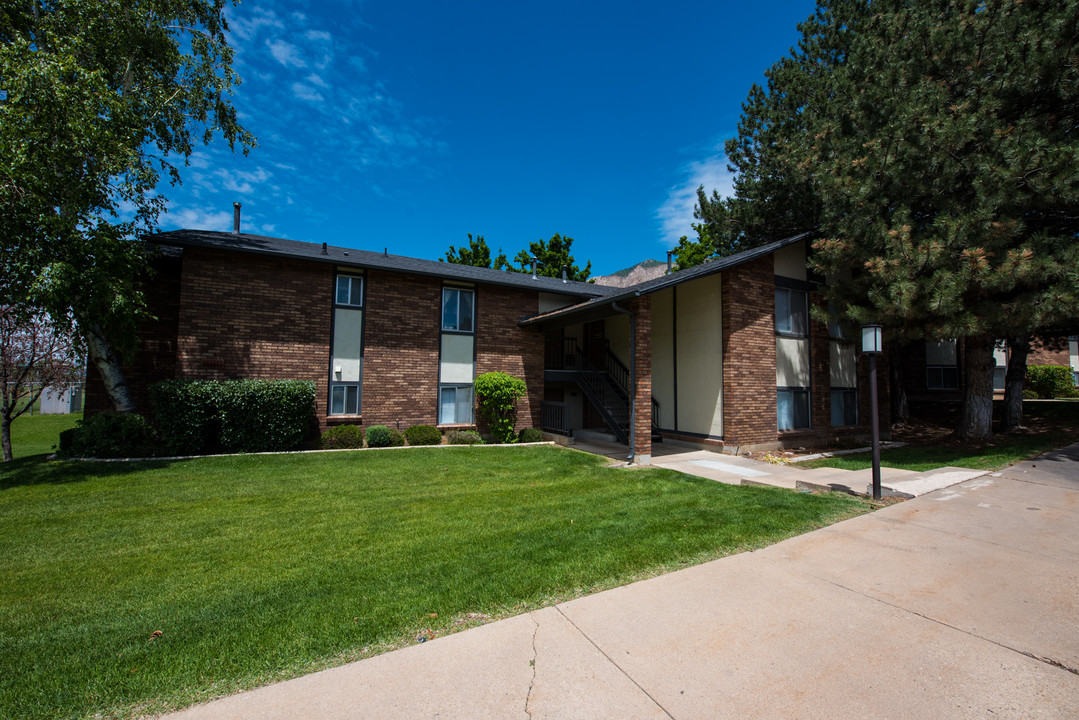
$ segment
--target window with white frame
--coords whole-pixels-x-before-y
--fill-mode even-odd
[[[789,288],[775,287],[775,329],[778,334],[790,336],[804,337],[808,335],[808,321],[807,298],[806,292]]]
[[[442,298],[442,331],[470,333],[474,332],[474,292],[467,289],[444,287]]]
[[[858,410],[857,405],[858,397],[856,388],[832,388],[830,392],[831,420],[831,426],[853,426],[858,424]]]
[[[351,275],[339,274],[336,281],[335,304],[356,307],[362,307],[362,277]]]
[[[777,388],[777,413],[778,427],[779,431],[810,428],[809,393],[808,388],[789,387],[789,388]]]
[[[473,387],[469,385],[442,385],[440,390],[439,424],[473,424]]]

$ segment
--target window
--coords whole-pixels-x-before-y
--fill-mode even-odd
[[[806,293],[803,291],[777,287],[775,291],[775,331],[780,334],[806,337],[808,332]]]
[[[470,333],[474,331],[474,292],[470,290],[451,288],[443,288],[442,311],[442,331],[449,331]]]
[[[993,383],[993,387],[994,391],[1004,391],[1006,388],[1006,368],[998,366],[994,368]]]
[[[857,398],[857,390],[853,388],[832,388],[831,393],[831,426],[850,426],[857,425],[858,419]]]
[[[339,305],[345,305],[358,307],[362,306],[362,277],[346,275],[337,275],[335,303]]]
[[[333,383],[331,387],[330,415],[359,415],[360,399],[360,383]]]
[[[473,389],[471,385],[458,385],[456,386],[441,386],[440,391],[440,401],[439,424],[473,424]]]
[[[846,324],[837,319],[833,301],[829,301],[828,306],[829,321],[828,324],[829,338],[833,340],[849,340],[850,336]]]
[[[958,390],[958,372],[956,367],[952,366],[931,366],[927,368],[927,389],[932,390]]]
[[[777,392],[777,402],[778,430],[788,430],[806,428],[810,427],[809,408],[809,393],[808,388],[779,388]]]

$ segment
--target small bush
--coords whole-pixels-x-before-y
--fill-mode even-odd
[[[397,430],[381,425],[375,425],[367,429],[367,442],[369,447],[399,447],[405,445],[405,436]]]
[[[1022,395],[1024,399],[1038,399],[1038,393],[1032,390],[1024,389]]]
[[[519,442],[524,443],[543,442],[543,432],[536,428],[523,428],[519,435]]]
[[[329,429],[322,433],[320,439],[320,449],[350,449],[363,448],[365,436],[363,428],[356,425],[341,425]]]
[[[447,443],[453,445],[470,445],[483,444],[483,440],[477,432],[473,431],[454,430],[447,433]]]
[[[135,414],[123,414],[111,412],[105,412],[89,416],[79,421],[77,427],[67,431],[60,441],[61,451],[68,456],[77,457],[107,458],[130,457],[148,457],[154,455],[156,446],[153,429],[143,416]]]
[[[528,393],[524,380],[499,372],[489,372],[478,376],[475,380],[474,385],[479,411],[488,421],[491,434],[498,443],[512,443],[517,441],[517,435],[514,429],[517,417],[517,400]]]
[[[428,425],[419,425],[408,428],[404,433],[409,445],[415,446],[432,445],[440,445],[442,441],[442,434],[436,427]]]
[[[242,452],[285,451],[299,448],[310,432],[314,417],[315,383],[304,381],[280,380],[238,380],[219,383],[219,404],[221,412],[221,443],[228,450]]]
[[[1072,370],[1068,366],[1046,365],[1039,366],[1028,366],[1026,373],[1026,386],[1043,398],[1070,397],[1075,389]]]

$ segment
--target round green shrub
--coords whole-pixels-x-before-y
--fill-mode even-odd
[[[526,383],[520,379],[498,371],[481,374],[475,380],[474,385],[479,411],[488,421],[491,434],[495,441],[501,443],[512,443],[517,441],[517,435],[514,429],[517,417],[517,400],[527,394]]]
[[[330,428],[321,434],[319,447],[323,449],[354,449],[363,447],[365,438],[363,428],[357,425],[348,424]]]
[[[1039,396],[1037,392],[1032,390],[1026,389],[1022,393],[1023,399],[1038,399]]]
[[[519,442],[524,443],[543,442],[543,434],[538,428],[523,428],[519,435]]]
[[[1070,397],[1075,388],[1072,369],[1068,366],[1046,365],[1028,366],[1026,372],[1026,386],[1043,398]]]
[[[66,437],[61,439],[61,451],[72,457],[111,458],[128,457],[148,457],[156,454],[156,440],[153,429],[143,416],[136,414],[124,414],[112,412],[105,412],[92,415],[79,421],[77,427]]]
[[[440,445],[442,441],[442,434],[436,427],[428,425],[419,425],[408,428],[404,433],[409,445],[413,446],[434,445]]]
[[[447,443],[453,445],[470,445],[483,444],[483,440],[477,432],[473,431],[454,430],[447,433]]]
[[[405,445],[405,439],[404,435],[395,429],[390,428],[383,425],[376,425],[369,427],[366,434],[367,438],[368,447],[397,447]]]

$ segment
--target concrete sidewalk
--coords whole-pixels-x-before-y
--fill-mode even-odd
[[[584,598],[360,662],[230,697],[171,716],[176,720],[223,720],[227,718],[834,718],[1077,718],[1079,712],[1079,451],[1078,446],[771,546]]]

